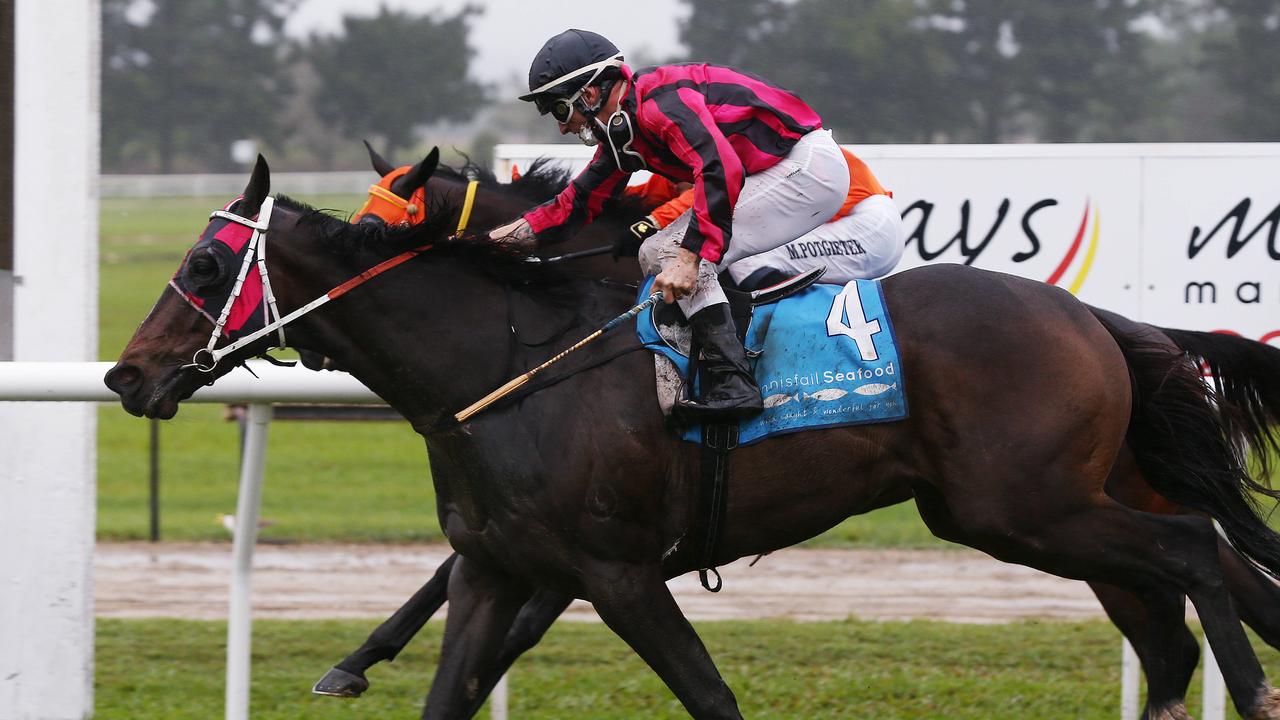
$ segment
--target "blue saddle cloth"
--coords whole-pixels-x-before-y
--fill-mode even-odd
[[[745,445],[777,434],[839,426],[894,421],[909,416],[896,340],[879,281],[856,280],[845,286],[817,284],[778,303],[756,307],[744,344],[753,355],[759,353],[753,371],[763,394],[764,412],[739,424],[739,443]],[[652,310],[647,310],[637,317],[637,333],[646,347],[669,358],[687,376],[688,357],[662,338]],[[684,440],[701,441],[701,427],[695,426],[685,431]],[[639,298],[649,297],[652,277],[641,286]]]

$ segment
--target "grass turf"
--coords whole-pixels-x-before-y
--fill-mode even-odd
[[[839,718],[990,720],[1032,717],[1113,719],[1118,713],[1120,689],[1120,635],[1107,622],[1069,623],[1024,622],[989,626],[920,622],[833,622],[739,621],[697,623],[697,628],[747,717],[806,719]],[[259,719],[417,717],[437,661],[442,623],[432,621],[394,663],[377,665],[367,673],[373,687],[358,701],[313,697],[308,689],[330,666],[363,641],[373,621],[257,621],[254,626],[252,716]],[[166,620],[99,620],[98,627],[96,698],[97,718],[208,718],[222,713],[225,623]],[[651,671],[616,637],[600,624],[566,622],[555,625],[540,644],[523,657],[510,674],[510,715],[521,718],[686,718],[687,714]],[[1270,677],[1280,668],[1280,654],[1267,647],[1259,655]],[[1187,705],[1198,716],[1200,680],[1197,672]]]
[[[924,622],[898,623],[699,622],[699,631],[747,717],[814,719],[844,717],[982,719],[1034,717],[1114,719],[1119,703],[1119,635],[1106,623],[1021,623],[986,627]],[[436,663],[442,624],[432,621],[398,660],[370,670],[372,689],[354,702],[313,696],[308,688],[326,669],[361,642],[373,623],[356,621],[258,621],[254,628],[252,714],[256,719],[416,717]],[[100,620],[98,626],[96,718],[169,719],[217,717],[223,702],[224,623],[166,620]],[[623,643],[599,623],[560,623],[516,665],[510,679],[510,714],[522,718],[683,718],[688,716],[666,688]],[[1275,667],[1276,655],[1265,658]]]
[[[277,422],[271,426],[262,516],[275,522],[263,531],[263,539],[292,541],[421,540],[441,538],[422,441],[404,423]],[[227,198],[103,199],[101,212],[100,359],[115,360],[206,223],[209,212]],[[238,468],[238,436],[235,423],[223,421],[220,406],[188,405],[160,428],[161,532],[164,539],[224,539],[229,535],[216,521],[217,515],[234,513]],[[99,410],[99,538],[138,539],[148,535],[148,422],[127,415],[116,405]],[[902,505],[848,521],[809,543],[818,546],[946,546],[929,534],[911,505]],[[350,214],[363,200],[354,196],[299,197],[312,205]]]

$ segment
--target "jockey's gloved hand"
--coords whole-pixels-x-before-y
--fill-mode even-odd
[[[630,225],[627,232],[618,237],[613,244],[612,255],[615,261],[624,256],[631,257],[636,257],[644,240],[654,234],[660,229],[651,217],[646,217]]]

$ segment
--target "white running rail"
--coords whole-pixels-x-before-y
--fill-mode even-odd
[[[225,720],[247,720],[249,708],[251,629],[250,595],[252,563],[261,498],[268,429],[272,414],[271,403],[296,402],[343,404],[381,402],[380,398],[346,373],[313,372],[300,367],[287,368],[253,360],[249,364],[257,378],[238,368],[213,385],[201,388],[185,403],[244,403],[249,405],[243,462],[241,470],[233,545],[233,562],[229,598]],[[103,377],[114,364],[107,362],[0,362],[0,401],[119,402],[118,397],[103,384]],[[494,719],[507,717],[505,676],[490,703]]]
[[[1202,654],[1203,684],[1202,696],[1203,702],[1201,720],[1225,720],[1225,682],[1217,662],[1206,638],[1203,642]],[[1138,720],[1141,707],[1139,700],[1142,675],[1140,662],[1133,647],[1127,639],[1122,641],[1122,669],[1121,720]]]

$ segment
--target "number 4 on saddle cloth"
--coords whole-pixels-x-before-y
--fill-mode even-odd
[[[754,306],[731,302],[737,322],[749,319],[744,344],[754,365],[754,375],[762,391],[764,412],[739,424],[738,445],[746,445],[772,435],[829,427],[901,420],[908,416],[902,369],[893,329],[879,281],[856,280],[846,285],[816,284],[777,302]],[[637,331],[641,342],[656,355],[659,402],[668,413],[688,369],[690,331],[676,305],[660,305],[637,317]],[[697,425],[685,430],[684,440],[701,442],[701,428]],[[652,276],[641,286],[639,298],[649,297]]]

